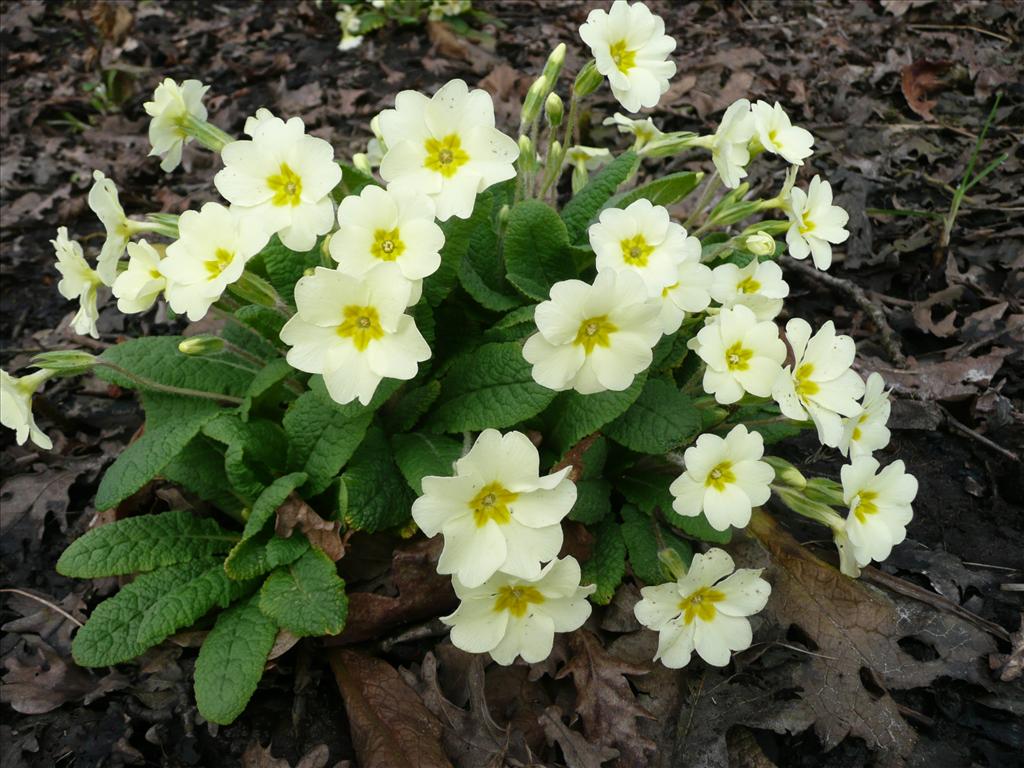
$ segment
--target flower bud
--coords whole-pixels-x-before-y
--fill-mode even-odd
[[[35,367],[66,375],[75,375],[87,372],[95,365],[97,361],[94,355],[82,350],[60,350],[38,354],[32,358],[32,363]]]
[[[509,205],[505,203],[499,211],[498,216],[499,227],[503,229],[508,223],[511,210]]]
[[[584,97],[596,91],[603,81],[603,77],[598,71],[596,67],[596,61],[592,59],[581,69],[576,78],[573,86],[576,96],[580,98]]]
[[[566,43],[560,43],[552,52],[549,56],[542,73],[549,83],[554,84],[559,76],[565,60],[566,52]]]
[[[545,113],[548,123],[553,127],[558,127],[562,122],[564,115],[564,106],[562,100],[556,93],[552,92],[548,96],[545,103]]]
[[[272,307],[276,306],[280,303],[280,299],[275,289],[270,283],[247,270],[242,273],[238,281],[228,286],[228,290],[233,294],[246,301],[263,306]]]
[[[773,456],[765,456],[761,459],[775,470],[776,480],[799,490],[804,489],[807,485],[807,480],[799,471],[796,467],[789,462],[779,457]]]
[[[364,153],[355,153],[352,158],[352,164],[356,169],[369,176],[372,176],[372,168],[368,156]]]
[[[369,125],[371,130],[378,141],[383,142],[383,139],[380,127],[380,116],[379,114],[372,118]]]
[[[773,485],[772,490],[788,509],[796,513],[808,518],[822,523],[834,529],[843,526],[843,519],[828,505],[810,499],[800,491],[782,486]]]
[[[775,241],[772,236],[764,232],[758,232],[746,237],[744,243],[744,247],[751,253],[757,256],[766,256],[774,254],[775,250]]]
[[[535,170],[537,163],[537,158],[534,146],[529,136],[525,135],[521,135],[518,142],[520,151],[519,158],[519,164],[521,169],[526,170]]]
[[[830,505],[845,506],[842,487],[840,484],[827,478],[820,477],[809,480],[804,491],[806,496],[813,501],[819,502]]]
[[[688,569],[682,560],[678,552],[674,549],[667,547],[658,551],[658,559],[667,569],[676,580],[683,578],[687,573]]]
[[[179,343],[178,348],[181,353],[192,356],[201,356],[220,352],[224,347],[224,340],[220,337],[209,335],[201,335],[187,338]]]
[[[538,116],[545,96],[549,88],[549,84],[547,78],[542,74],[530,87],[524,100],[521,115],[521,125],[529,125],[533,123]]]

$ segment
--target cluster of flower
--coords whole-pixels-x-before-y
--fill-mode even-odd
[[[377,17],[381,14],[393,9],[404,18],[416,17],[425,12],[426,19],[433,22],[462,15],[472,8],[471,0],[418,0],[414,4],[407,1],[398,4],[391,0],[354,0],[353,2],[341,3],[335,14],[342,36],[337,49],[343,51],[352,50],[362,44],[366,31],[384,23]],[[318,6],[323,1],[317,0]]]
[[[421,299],[423,281],[440,267],[444,235],[437,221],[470,217],[479,192],[516,176],[522,148],[535,149],[496,130],[491,96],[452,80],[431,97],[407,90],[373,122],[383,187],[371,185],[335,206],[331,194],[343,177],[329,142],[307,135],[301,118],[282,120],[263,108],[245,124],[246,140],[236,141],[207,123],[201,83],[166,80],[147,105],[153,149],[167,171],[179,164],[183,144],[194,139],[221,152],[224,165],[214,184],[229,206],[211,202],[175,217],[126,218],[113,183],[97,171],[88,202],[108,231],[95,271],[62,227],[55,242],[62,295],[80,300],[73,329],[96,336],[97,288],[110,285],[122,312],[144,312],[162,293],[172,310],[198,321],[275,235],[291,251],[309,251],[321,239],[336,268],[318,267],[295,284],[296,312],[280,331],[294,369],[322,375],[329,393],[338,403],[369,402],[383,378],[410,380],[432,353],[408,311]],[[889,399],[878,373],[864,383],[852,369],[856,345],[827,322],[815,332],[799,317],[785,324],[793,363],[775,321],[790,290],[773,258],[778,250],[771,233],[756,229],[731,241],[753,257],[746,266],[703,264],[702,244],[660,206],[641,198],[624,208],[606,208],[588,231],[598,273],[591,284],[574,279],[556,283],[534,313],[537,330],[522,348],[537,383],[550,389],[591,393],[626,390],[651,363],[656,342],[690,322],[695,332],[688,345],[704,363],[703,388],[720,404],[735,404],[745,396],[773,398],[786,418],[814,423],[820,440],[852,460],[841,472],[842,488],[820,489],[825,502],[802,510],[832,528],[845,574],[854,575],[871,560],[881,560],[904,538],[918,484],[898,460],[883,469],[871,454],[888,444]],[[537,450],[525,435],[485,430],[449,478],[427,477],[412,516],[425,534],[445,536],[439,572],[451,574],[462,605],[448,618],[456,645],[509,664],[517,655],[534,662],[549,654],[554,632],[576,629],[591,612],[576,560],[557,557],[562,544],[561,522],[577,498],[567,468],[541,478]],[[781,193],[749,210],[782,209],[789,218],[786,240],[791,255],[827,269],[834,245],[847,239],[847,213],[833,204],[830,184],[815,176],[806,192],[793,186],[799,166],[811,155],[811,133],[792,124],[780,106],[741,100],[729,107],[714,135],[662,133],[652,122],[615,115],[609,122],[636,136],[635,150],[652,157],[692,148],[709,149],[720,183],[739,190],[751,159],[767,151],[792,164]],[[736,571],[728,554],[713,548],[670,584],[644,588],[636,617],[660,634],[658,657],[671,666],[683,666],[694,652],[719,665],[750,642],[749,616],[762,608],[771,589],[756,571]],[[723,438],[705,433],[679,458],[683,471],[670,488],[679,515],[705,517],[716,530],[745,526],[774,490],[786,499],[760,435],[739,424]],[[627,111],[656,106],[676,68],[667,58],[676,43],[645,5],[616,0],[609,12],[593,10],[579,32],[595,57],[588,66],[605,78]],[[3,424],[46,448],[50,442],[32,420],[30,397],[53,372],[45,370],[19,380],[2,374]],[[576,146],[564,154],[582,175],[608,151]],[[129,240],[145,231],[177,238],[167,247]],[[596,88],[581,72],[575,91]],[[849,509],[845,520],[831,510],[831,504]],[[559,101],[550,110],[561,121]]]

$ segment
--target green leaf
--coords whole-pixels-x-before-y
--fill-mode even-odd
[[[267,578],[260,592],[259,609],[279,626],[300,637],[338,634],[345,627],[348,605],[344,582],[338,575],[335,563],[320,550],[310,549],[295,562],[277,569]]]
[[[611,484],[605,479],[585,479],[576,482],[577,492],[577,499],[572,509],[568,515],[569,519],[589,525],[596,523],[605,518],[611,510]]]
[[[242,541],[251,538],[260,532],[291,493],[301,486],[307,479],[306,473],[298,472],[278,478],[260,494],[254,503],[242,535]]]
[[[766,446],[797,435],[805,430],[814,428],[811,421],[799,422],[788,420],[770,423],[756,423],[756,422],[779,417],[780,413],[776,406],[767,406],[756,405],[740,407],[729,418],[725,424],[746,424],[753,422],[748,428],[761,434]]]
[[[658,552],[663,548],[673,548],[687,565],[692,560],[693,552],[689,544],[659,526],[656,519],[643,514],[634,507],[627,505],[621,511],[623,519],[622,533],[629,555],[629,559],[635,576],[641,581],[647,584],[658,584],[674,580],[673,576],[658,558]]]
[[[285,358],[276,357],[256,373],[245,393],[245,402],[242,407],[242,417],[247,417],[254,401],[274,388],[290,376],[296,372],[290,365]]]
[[[639,159],[634,152],[628,151],[615,158],[612,162],[591,178],[588,184],[568,202],[562,211],[561,217],[566,226],[570,242],[575,243],[585,240],[587,227],[621,184],[633,174],[639,163]]]
[[[280,350],[284,344],[274,337],[269,339],[256,329],[244,323],[226,322],[218,334],[227,342],[265,361],[280,359]],[[272,312],[276,317],[283,319],[279,314],[265,307],[254,305],[246,305],[245,309],[257,308]],[[232,361],[248,366],[249,361],[244,361],[232,354]]]
[[[548,433],[562,455],[583,438],[601,428],[621,415],[637,400],[644,388],[647,374],[642,372],[636,376],[630,387],[620,392],[609,391],[586,395],[573,391],[559,393],[548,410],[550,417]]]
[[[147,611],[166,593],[198,576],[213,565],[213,560],[203,560],[177,564],[140,576],[125,586],[115,595],[96,606],[85,625],[78,630],[72,645],[72,654],[77,664],[86,667],[108,666],[131,660],[142,654],[150,646],[139,641],[138,630]]]
[[[225,445],[225,469],[229,482],[238,495],[249,502],[255,501],[266,485],[265,478],[272,476],[275,468],[286,453],[287,445],[283,431],[276,423],[263,419],[252,419],[244,422],[239,414],[224,413],[202,427],[205,435]]]
[[[508,279],[518,290],[535,300],[547,299],[551,286],[556,282],[577,277],[573,261],[567,252],[569,237],[564,223],[555,211],[544,203],[537,200],[525,200],[512,208],[504,239],[504,256]]]
[[[422,386],[408,390],[399,397],[392,407],[382,412],[383,423],[389,433],[405,432],[412,429],[418,421],[427,411],[440,394],[441,390],[440,382],[436,380],[430,380]]]
[[[442,260],[440,267],[436,272],[425,279],[423,292],[429,304],[434,307],[440,304],[451,291],[457,281],[457,272],[470,245],[471,240],[477,229],[491,226],[490,219],[494,199],[490,192],[485,192],[477,196],[471,216],[467,220],[453,217],[439,224],[445,236],[445,244],[440,253]]]
[[[698,172],[680,172],[667,175],[615,196],[609,202],[608,207],[626,208],[632,203],[640,199],[647,199],[655,205],[668,206],[675,204],[687,196],[698,186],[705,174]]]
[[[651,454],[662,454],[686,442],[701,431],[701,415],[691,399],[682,393],[671,383],[658,379],[648,379],[640,396],[626,412],[604,428],[604,433],[620,444],[634,451]]]
[[[589,598],[594,604],[603,605],[610,603],[618,586],[625,575],[625,567],[626,549],[619,524],[612,518],[607,518],[596,526],[593,531],[596,537],[592,557],[582,565],[581,584],[595,584],[597,589]]]
[[[358,194],[367,186],[373,185],[380,186],[373,176],[366,173],[345,162],[337,162],[342,170],[342,197],[354,194]],[[359,35],[364,33],[383,24],[383,19],[376,14],[366,14],[360,17],[361,26]],[[375,20],[375,16],[381,21],[374,26],[371,22]]]
[[[224,468],[224,454],[208,439],[199,434],[160,472],[163,478],[184,488],[229,514],[237,519],[244,504],[232,491]]]
[[[254,375],[252,371],[230,362],[222,356],[210,356],[198,357],[186,355],[178,351],[178,345],[184,337],[177,336],[140,337],[111,347],[99,356],[101,360],[111,363],[162,385],[240,397],[244,394]],[[98,376],[119,386],[130,389],[147,389],[123,375],[104,366],[96,366],[95,371]],[[199,407],[212,401],[197,398],[188,398]]]
[[[137,639],[140,644],[146,646],[156,645],[178,630],[192,625],[215,607],[227,608],[231,603],[247,595],[257,585],[252,581],[232,581],[227,576],[222,562],[215,562],[210,568],[187,581],[175,585],[159,597],[146,612],[138,627]]]
[[[327,396],[311,390],[299,397],[292,405],[284,417],[283,423],[288,442],[288,463],[292,469],[305,472],[308,478],[304,491],[307,497],[315,496],[326,488],[353,454],[364,437],[373,415],[373,411],[356,403],[341,406]]]
[[[469,245],[456,265],[460,284],[469,295],[484,307],[493,311],[504,311],[523,303],[523,299],[509,283],[505,276],[505,270],[499,250],[498,234],[489,220],[476,228],[472,235]]]
[[[418,495],[422,493],[421,481],[424,476],[451,476],[453,472],[453,463],[462,455],[462,442],[446,436],[425,433],[395,434],[391,439],[395,460],[400,470],[413,491]]]
[[[234,317],[256,333],[264,340],[275,346],[284,346],[280,340],[279,335],[286,319],[277,310],[257,305],[245,305],[235,311]]]
[[[295,252],[283,245],[277,235],[273,235],[269,243],[257,257],[261,259],[270,282],[284,301],[294,306],[294,285],[303,275],[306,269],[320,265],[320,242],[307,252]]]
[[[373,532],[405,524],[410,519],[412,495],[392,456],[390,447],[382,430],[376,427],[368,431],[366,438],[349,463],[342,476],[347,495],[347,507],[344,518],[345,523],[354,529]]]
[[[545,408],[555,396],[555,392],[542,387],[533,381],[530,364],[523,358],[521,345],[510,342],[483,345],[453,364],[442,385],[442,393],[428,422],[430,429],[443,432],[460,432],[468,430],[480,430],[490,427],[502,429],[534,416]]]
[[[195,667],[195,693],[198,709],[205,719],[226,726],[242,713],[261,679],[267,658],[276,638],[278,630],[276,624],[259,610],[257,597],[240,603],[221,614],[202,646]]]
[[[171,511],[165,513],[126,518],[91,530],[75,541],[64,551],[57,563],[57,571],[64,576],[79,578],[96,578],[134,573],[201,559],[228,551],[238,539],[237,535],[226,532],[212,519],[198,517],[187,511]]]
[[[224,564],[225,571],[229,578],[236,580],[250,579],[269,572],[278,567],[292,562],[302,556],[310,547],[307,539],[301,534],[295,533],[289,538],[278,538],[271,529],[239,542],[230,552]]]
[[[654,469],[646,471],[631,469],[617,481],[616,487],[625,498],[646,514],[654,515],[658,510],[669,524],[683,531],[688,535],[704,541],[716,543],[728,543],[731,539],[731,528],[724,531],[718,531],[711,527],[704,515],[693,517],[679,515],[673,508],[673,498],[669,489],[672,482],[678,475],[680,470],[666,466],[663,470]]]

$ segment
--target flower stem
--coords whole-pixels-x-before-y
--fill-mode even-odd
[[[240,405],[244,400],[229,395],[167,385],[162,384],[134,373],[116,364],[100,359],[96,364],[106,367],[132,381],[142,388],[176,395],[206,399],[233,405]]]
[[[204,120],[200,120],[189,114],[185,119],[182,126],[186,133],[194,138],[205,147],[215,152],[220,152],[224,146],[237,140],[214,125]]]
[[[708,205],[711,199],[721,184],[721,180],[716,170],[706,183],[704,192],[694,209],[684,223],[685,228],[688,230]]]

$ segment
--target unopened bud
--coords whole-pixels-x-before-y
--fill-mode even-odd
[[[683,563],[682,558],[676,550],[671,548],[665,548],[658,551],[658,559],[676,580],[682,579],[687,574],[688,570],[687,566]]]
[[[510,217],[511,210],[509,205],[506,204],[501,207],[498,214],[498,219],[499,225],[502,229],[507,225]]]
[[[528,135],[521,135],[518,140],[519,150],[519,167],[525,170],[532,170],[536,168],[537,162],[536,152],[532,141]]]
[[[576,96],[582,98],[596,91],[603,81],[603,77],[597,69],[595,60],[591,59],[580,71],[575,80],[573,88]]]
[[[820,522],[834,529],[843,525],[843,519],[829,506],[821,502],[809,499],[802,491],[773,484],[772,489],[776,495],[783,503],[790,510],[810,519]]]
[[[542,72],[542,75],[547,78],[549,83],[554,84],[559,76],[565,60],[566,54],[566,43],[560,43],[552,52],[549,56]]]
[[[521,115],[521,125],[525,126],[533,123],[538,116],[545,96],[549,89],[549,84],[547,78],[542,74],[530,87],[524,100]]]
[[[548,96],[545,103],[545,113],[548,123],[553,127],[558,127],[562,122],[564,115],[564,107],[562,99],[556,93],[552,92]]]
[[[179,343],[178,348],[181,353],[192,356],[199,356],[218,353],[224,348],[224,340],[220,337],[209,335],[201,335],[187,338]]]
[[[382,134],[380,128],[380,116],[379,114],[371,119],[370,124],[370,128],[374,135],[377,140],[383,142]]]
[[[827,478],[817,477],[808,481],[804,490],[805,494],[809,499],[830,505],[839,506],[846,506],[843,494],[842,486],[838,483]]]
[[[368,156],[364,153],[355,153],[352,158],[352,164],[356,169],[369,176],[372,176],[372,165],[370,164]]]
[[[272,285],[262,278],[247,270],[242,273],[238,281],[228,286],[228,290],[236,296],[251,303],[269,307],[277,306],[280,302],[280,298]]]
[[[774,238],[770,235],[764,232],[758,232],[747,237],[744,242],[745,248],[751,253],[757,256],[766,256],[774,254],[776,245]]]
[[[774,469],[776,480],[797,489],[804,489],[807,485],[807,480],[794,465],[784,459],[774,456],[764,456],[762,460]]]
[[[32,358],[32,364],[36,367],[65,375],[75,375],[87,372],[98,362],[93,354],[80,350],[60,350],[38,354]]]
[[[589,173],[584,162],[574,163],[571,181],[571,185],[573,196],[586,186],[589,181]]]

